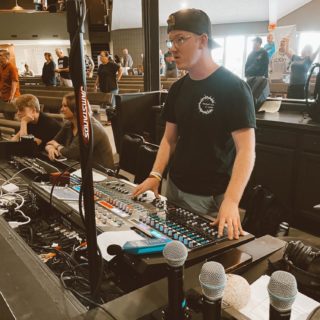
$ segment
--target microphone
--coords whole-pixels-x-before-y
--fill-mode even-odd
[[[181,242],[177,241],[172,241],[167,244],[163,250],[163,255],[166,260],[168,264],[168,304],[167,308],[165,312],[165,318],[168,320],[181,320],[186,319],[186,302],[184,294],[183,283],[183,266],[188,255],[187,249]]]
[[[212,261],[205,263],[202,267],[199,277],[199,279],[203,295],[203,320],[221,320],[221,305],[224,289],[226,285],[227,280],[224,268],[220,263]]]
[[[270,301],[269,318],[271,320],[290,320],[291,314],[291,308],[294,301],[298,292],[297,287],[297,283],[295,277],[291,274],[287,272],[283,271],[277,271],[272,274],[268,285],[268,289]]]

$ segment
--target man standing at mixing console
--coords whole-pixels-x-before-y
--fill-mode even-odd
[[[168,200],[177,205],[198,213],[207,214],[219,211],[214,224],[219,226],[219,235],[222,235],[224,225],[228,224],[228,239],[238,238],[243,232],[241,225],[238,206],[254,165],[255,153],[255,113],[251,92],[247,84],[232,73],[216,64],[212,59],[211,50],[218,45],[212,39],[210,18],[203,11],[195,9],[186,9],[170,14],[168,21],[168,29],[169,39],[167,44],[174,57],[178,68],[188,71],[187,75],[176,82],[172,86],[165,104],[163,116],[166,122],[166,127],[154,165],[149,177],[133,191],[133,197],[147,190],[152,190],[156,194],[164,171],[172,155],[172,162],[169,172],[167,191]]]

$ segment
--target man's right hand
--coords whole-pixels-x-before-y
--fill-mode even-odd
[[[148,190],[152,190],[157,198],[159,197],[158,188],[159,190],[160,181],[153,177],[149,177],[140,184],[133,190],[132,197],[136,197],[141,194]]]
[[[35,120],[34,119],[32,116],[27,115],[21,118],[21,122],[26,122],[27,124]]]

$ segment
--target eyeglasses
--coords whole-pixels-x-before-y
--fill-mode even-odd
[[[171,49],[173,46],[178,47],[182,46],[190,37],[191,39],[191,35],[187,36],[181,36],[171,40],[166,40],[166,44],[169,49]]]

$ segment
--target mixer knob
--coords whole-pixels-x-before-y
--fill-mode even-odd
[[[153,226],[155,225],[155,223],[154,219],[151,218],[150,221],[150,225]]]
[[[189,248],[193,248],[195,244],[195,241],[191,240],[190,242],[189,240],[188,246]]]
[[[158,222],[156,223],[155,224],[155,228],[158,229],[159,229],[160,225]]]
[[[164,234],[167,234],[168,232],[168,227],[167,226],[163,226],[163,230],[160,229],[161,232],[162,230]]]
[[[173,230],[170,228],[168,228],[168,232],[167,233],[169,237],[172,237],[173,233]]]
[[[176,240],[178,240],[179,236],[179,232],[175,232],[174,234],[173,232],[173,238]]]
[[[188,246],[189,242],[190,239],[189,239],[185,237],[183,241],[183,244],[187,246]]]

